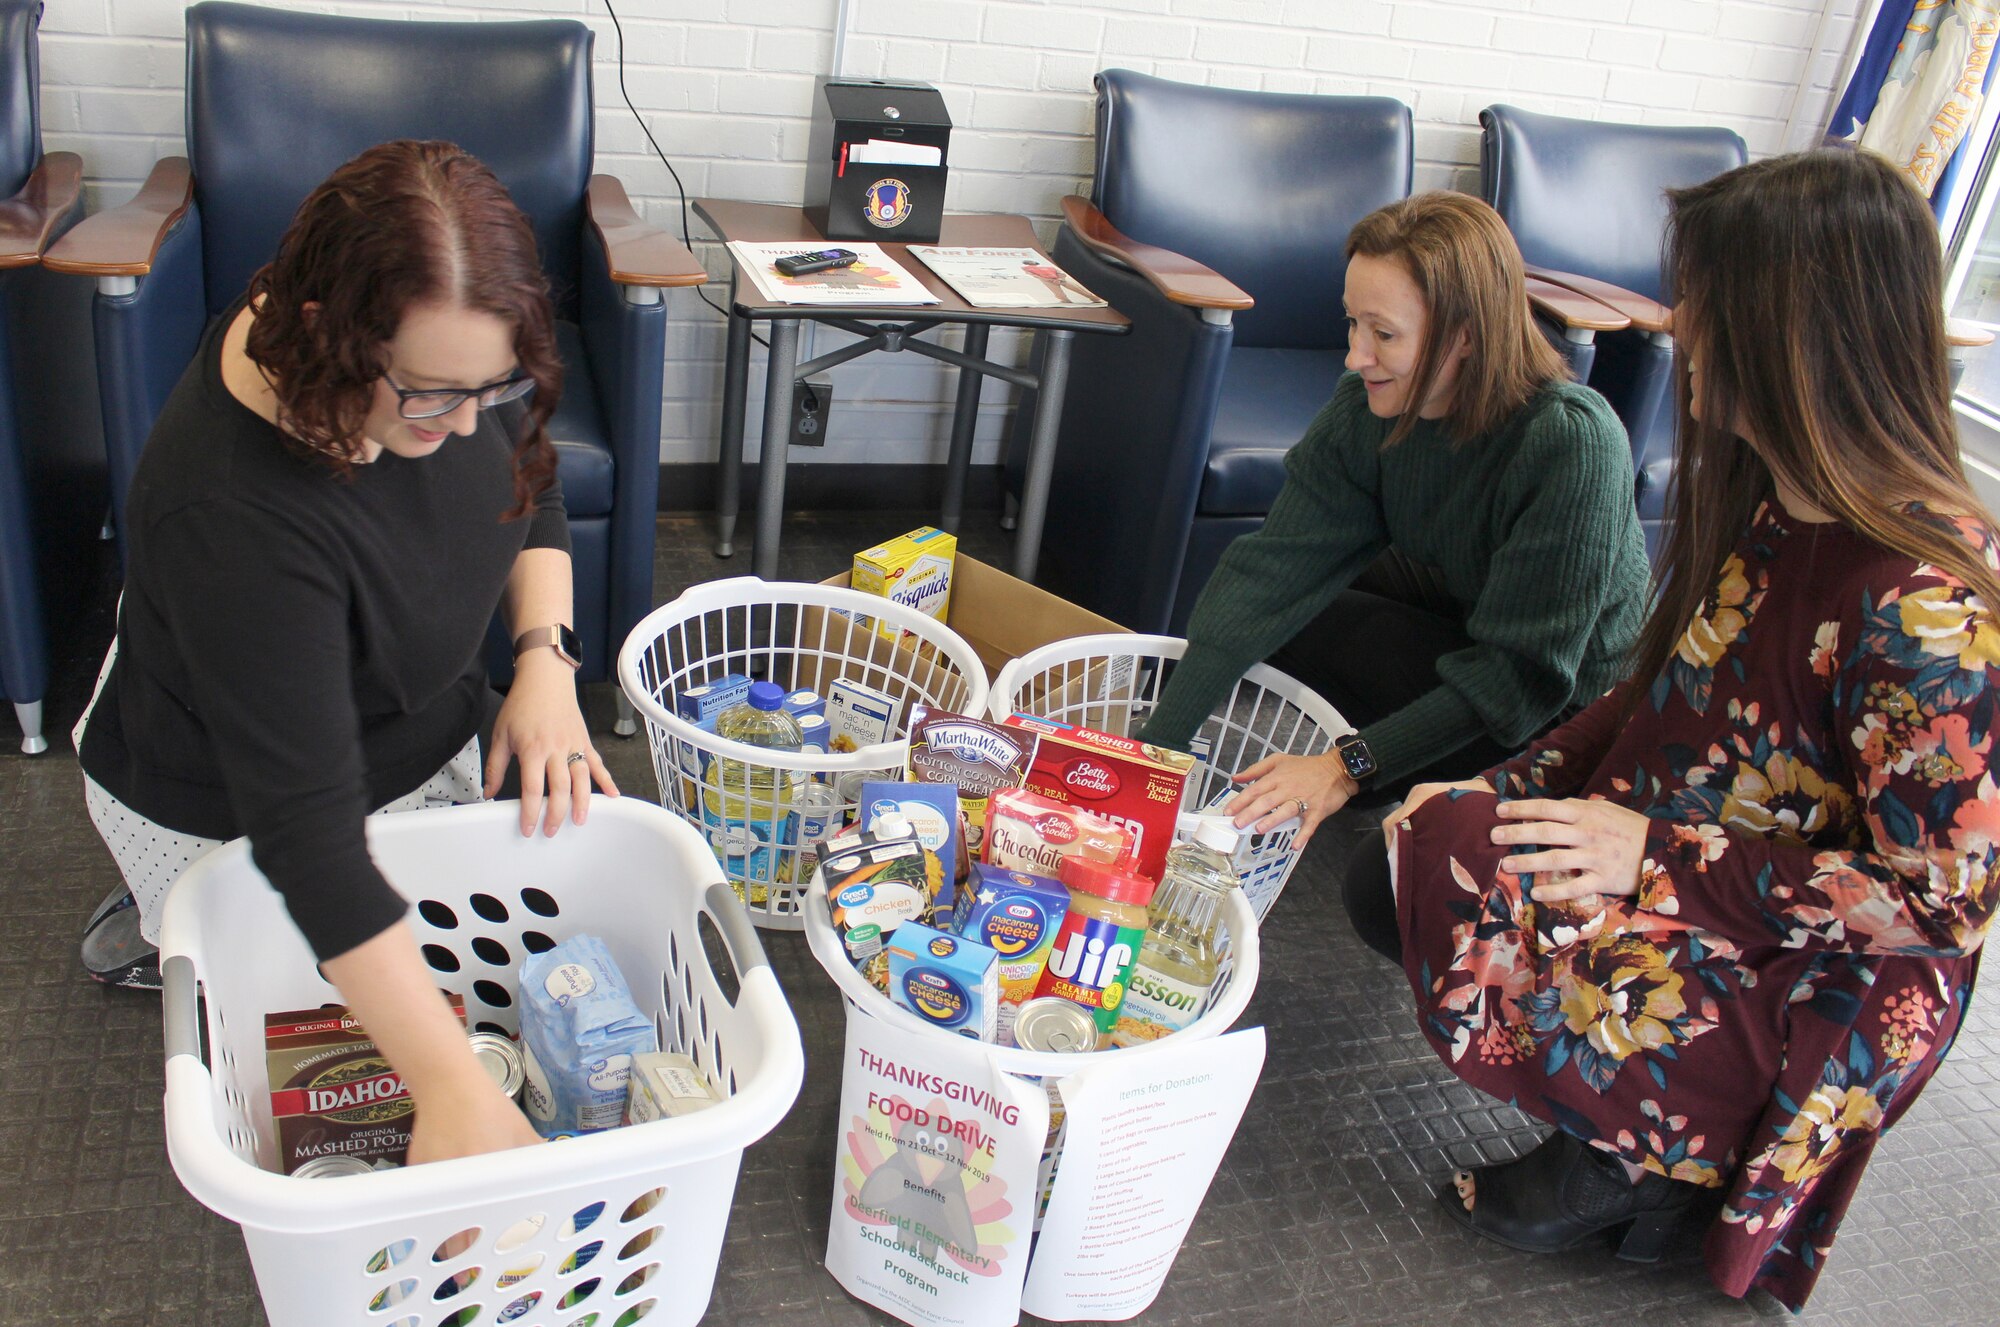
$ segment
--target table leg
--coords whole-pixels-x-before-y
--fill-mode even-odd
[[[1013,575],[1032,584],[1036,570],[1066,388],[1071,348],[1075,332],[1051,329],[1045,332],[1045,350],[1038,389],[1017,527]]]
[[[746,405],[751,338],[751,322],[733,311],[734,288],[732,284],[732,306],[727,318],[727,336],[719,453],[718,536],[714,551],[717,557],[726,558],[734,555],[733,538],[740,507]]]
[[[790,432],[790,418],[797,361],[798,321],[786,319],[769,322],[769,350],[753,563],[753,573],[764,580],[777,580],[780,533],[784,511],[785,472]]]
[[[960,366],[959,377],[940,523],[942,529],[955,532],[960,526],[980,394],[984,376],[972,368]],[[984,323],[966,324],[963,349],[968,356],[985,358],[990,327]]]

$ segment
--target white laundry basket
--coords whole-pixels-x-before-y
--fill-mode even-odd
[[[620,650],[617,676],[626,695],[644,718],[662,803],[706,835],[757,926],[800,930],[800,906],[815,866],[812,844],[853,817],[862,779],[903,779],[910,711],[915,704],[965,714],[984,714],[988,691],[985,669],[973,647],[942,623],[897,602],[840,587],[743,577],[698,584],[638,622]],[[674,713],[678,695],[731,672],[823,693],[832,680],[845,678],[889,694],[899,703],[898,725],[889,740],[846,753],[784,753],[724,740]],[[731,822],[719,804],[724,765],[751,771],[748,815]],[[905,634],[901,644],[877,636],[870,619],[893,623]],[[768,848],[751,848],[743,819],[773,840]],[[801,797],[807,789],[817,801],[808,808]],[[769,792],[754,786],[763,773]]]
[[[1174,637],[1108,634],[1070,638],[1035,649],[1005,665],[993,684],[989,706],[996,719],[1018,712],[1131,737],[1154,708],[1188,642]],[[1272,754],[1319,755],[1352,728],[1325,699],[1285,673],[1261,663],[1252,665],[1198,730],[1199,786],[1185,804],[1199,809],[1235,786],[1228,776]],[[1259,920],[1270,912],[1296,863],[1295,821],[1254,839],[1237,855],[1243,890]]]
[[[760,947],[701,837],[663,809],[632,799],[594,799],[589,821],[550,838],[520,836],[514,804],[485,804],[369,819],[370,851],[391,882],[417,904],[408,918],[440,985],[464,997],[468,1024],[517,1033],[516,974],[524,957],[582,932],[603,938],[667,1049],[691,1054],[724,1098],[704,1112],[513,1151],[330,1180],[279,1175],[265,1067],[264,1015],[339,999],[241,841],[198,862],[170,893],[163,923],[167,1073],[165,1119],[170,1158],[183,1184],[200,1202],[241,1225],[272,1327],[462,1327],[503,1321],[566,1327],[696,1324],[708,1305],[743,1148],[776,1126],[795,1100],[804,1067],[797,1026]]]

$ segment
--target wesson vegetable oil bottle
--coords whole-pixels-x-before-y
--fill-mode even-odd
[[[740,897],[757,906],[767,903],[771,883],[786,879],[787,849],[797,847],[796,801],[803,775],[768,765],[718,756],[709,766],[703,788],[703,821],[711,846]],[[784,690],[773,682],[752,683],[747,702],[727,708],[716,717],[716,736],[751,746],[794,752],[799,751],[803,734],[795,717],[783,710]]]
[[[1150,923],[1110,1040],[1114,1046],[1126,1047],[1147,1044],[1193,1024],[1206,1007],[1218,972],[1216,934],[1229,894],[1239,886],[1229,855],[1238,843],[1239,833],[1227,820],[1203,817],[1191,841],[1169,851],[1162,880],[1150,906]]]

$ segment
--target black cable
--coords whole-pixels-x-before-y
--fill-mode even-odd
[[[618,43],[617,60],[618,83],[622,98],[655,152],[673,179],[679,195],[684,245],[692,252],[688,197],[677,171],[652,134],[643,117],[630,98],[625,81],[624,41],[621,24],[610,0],[603,1],[613,24]],[[695,286],[699,298],[727,319],[730,314],[709,297],[702,286]],[[752,329],[751,338],[768,349],[768,342]]]

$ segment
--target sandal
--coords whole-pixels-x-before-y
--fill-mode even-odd
[[[1446,1183],[1436,1195],[1452,1220],[1479,1235],[1523,1252],[1546,1253],[1572,1249],[1605,1230],[1625,1226],[1616,1256],[1629,1261],[1652,1263],[1663,1258],[1673,1229],[1700,1192],[1699,1186],[1648,1173],[1636,1185],[1628,1180],[1620,1161],[1558,1129],[1529,1153],[1508,1164],[1474,1168],[1474,1205],[1468,1212],[1453,1183]]]

